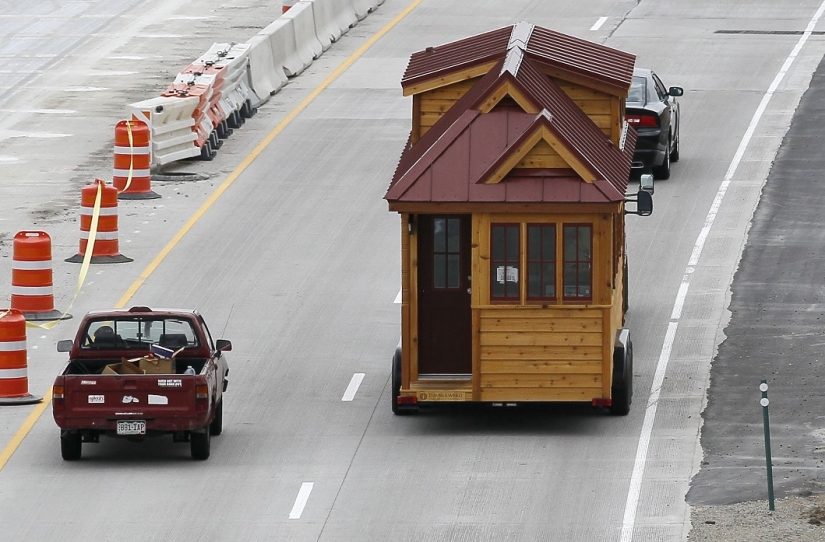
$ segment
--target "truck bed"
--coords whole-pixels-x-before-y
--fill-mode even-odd
[[[101,373],[107,365],[120,363],[123,358],[102,358],[100,359],[93,359],[73,360],[69,362],[63,373],[64,376],[77,375],[86,375],[119,376],[117,375],[101,375]],[[183,374],[190,364],[198,375],[208,360],[203,358],[177,358],[174,364],[174,374]]]

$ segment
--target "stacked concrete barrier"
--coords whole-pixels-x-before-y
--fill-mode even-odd
[[[134,119],[145,121],[151,132],[151,166],[161,166],[176,161],[198,156],[204,160],[211,160],[227,137],[288,82],[288,78],[297,76],[353,26],[382,4],[385,0],[283,0],[283,14],[275,21],[244,43],[217,43],[182,72],[160,97],[130,104],[127,109]]]
[[[194,124],[193,131],[196,135],[195,145],[200,149],[200,159],[209,160],[213,159],[221,143],[215,133],[213,136],[214,126],[210,117],[212,104],[211,100],[213,91],[212,86],[215,80],[214,76],[208,77],[198,77],[194,75],[184,75],[180,74],[161,96],[168,97],[184,98],[194,96],[198,98],[198,103],[193,113]]]
[[[201,152],[196,143],[197,136],[194,130],[195,122],[193,115],[199,102],[199,97],[159,97],[128,105],[127,112],[136,120],[142,120],[147,123],[150,128],[152,166],[161,166],[176,161],[198,156]]]
[[[181,73],[199,76],[215,76],[211,101],[210,117],[220,138],[228,138],[234,128],[240,128],[246,118],[251,117],[254,112],[248,105],[251,92],[246,82],[247,60],[250,48],[247,44],[215,43],[208,51]]]
[[[248,84],[248,60],[250,49],[248,44],[225,43],[221,44],[215,43],[206,54],[199,58],[196,62],[214,66],[225,69],[223,76],[224,84],[221,93],[220,105],[225,111],[227,118],[234,127],[241,127],[244,118],[251,118],[255,112],[251,105],[252,92]],[[231,121],[234,115],[235,120]]]

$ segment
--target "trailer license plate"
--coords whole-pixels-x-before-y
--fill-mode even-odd
[[[117,423],[117,435],[146,435],[146,422],[143,420],[119,420]]]

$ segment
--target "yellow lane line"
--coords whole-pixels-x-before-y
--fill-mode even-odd
[[[343,73],[371,47],[424,0],[415,0],[397,16],[368,40],[340,65],[270,132],[232,172],[181,228],[126,291],[116,305],[117,309],[124,307],[172,250],[219,198],[279,134],[324,90]],[[51,399],[51,389],[44,396],[44,401],[36,406],[0,454],[0,471],[2,470],[50,403]]]

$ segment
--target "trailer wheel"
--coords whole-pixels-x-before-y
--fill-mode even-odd
[[[213,435],[220,435],[222,432],[223,423],[222,425],[222,415],[223,405],[222,400],[218,404],[216,408],[215,415],[212,422],[209,427],[209,432]]]
[[[61,432],[60,440],[61,446],[61,454],[63,459],[69,461],[79,460],[81,458],[82,448],[82,435],[79,433],[74,433],[66,431]]]
[[[623,416],[629,414],[632,397],[633,390],[632,385],[633,371],[632,367],[633,363],[632,341],[628,338],[626,344],[617,347],[614,353],[614,384],[611,391],[612,399],[612,403],[609,410],[612,415]]]
[[[397,415],[401,414],[401,411],[399,410],[397,400],[400,395],[401,379],[401,349],[397,348],[392,360],[391,390],[392,412]]]
[[[198,460],[205,460],[209,458],[210,454],[210,429],[208,425],[203,431],[190,433],[190,449],[192,458]]]

